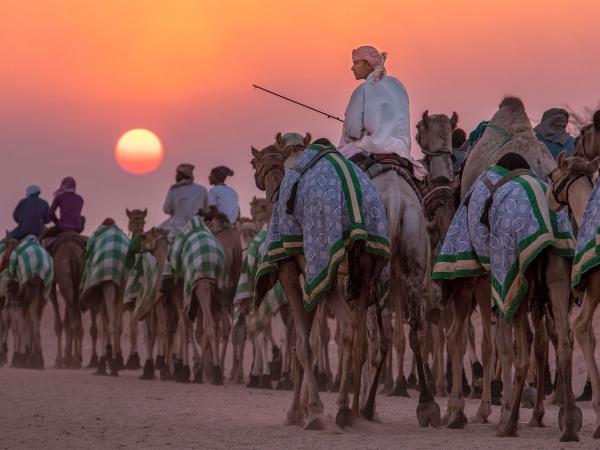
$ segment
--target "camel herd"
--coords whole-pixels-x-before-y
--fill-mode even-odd
[[[114,227],[103,235],[122,243],[109,274],[83,289],[89,266],[95,262],[102,235],[92,241],[70,232],[48,241],[27,243],[38,253],[47,251],[53,277],[49,287],[40,273],[17,279],[6,274],[25,244],[7,240],[0,248],[8,267],[0,282],[2,345],[0,363],[8,363],[8,335],[12,333],[14,347],[10,366],[43,369],[39,326],[47,297],[53,305],[57,340],[55,367],[82,368],[83,313],[91,312],[92,358],[88,367],[96,368],[95,374],[118,376],[119,370],[141,368],[137,344],[138,322],[142,322],[145,351],[142,380],[167,380],[222,385],[225,380],[225,358],[230,336],[234,355],[228,381],[245,384],[243,357],[247,339],[253,346],[253,363],[247,387],[293,390],[293,399],[284,424],[319,430],[324,426],[324,406],[318,394],[328,389],[338,393],[336,422],[342,429],[360,419],[376,419],[376,395],[408,396],[408,387],[419,390],[418,424],[458,428],[489,421],[493,403],[502,402],[497,436],[518,436],[520,406],[529,399],[534,413],[528,427],[544,427],[544,398],[550,392],[545,379],[549,342],[555,347],[558,365],[553,401],[562,405],[558,419],[561,441],[578,441],[582,418],[571,388],[573,334],[582,348],[592,385],[596,422],[593,438],[600,438],[600,376],[594,356],[592,318],[600,299],[600,272],[592,270],[600,261],[593,244],[573,261],[549,247],[539,250],[522,276],[528,289],[510,320],[502,320],[492,298],[492,281],[487,273],[473,273],[440,282],[431,278],[440,248],[447,237],[456,212],[480,175],[507,153],[520,153],[549,188],[537,198],[554,211],[567,206],[578,228],[596,236],[594,203],[600,151],[600,111],[576,140],[572,158],[561,154],[557,162],[536,138],[521,100],[507,96],[470,150],[460,175],[453,176],[451,137],[459,118],[425,112],[417,126],[417,138],[429,173],[423,183],[413,180],[404,168],[377,161],[381,167],[369,181],[362,171],[351,176],[359,192],[368,184],[376,187],[387,218],[387,229],[377,249],[369,240],[348,236],[313,305],[306,292],[306,260],[302,251],[311,235],[280,250],[282,258],[268,245],[269,224],[278,208],[286,207],[280,196],[289,195],[288,174],[298,170],[298,162],[329,147],[327,141],[296,133],[278,134],[274,143],[260,150],[251,148],[256,185],[265,188],[265,198],[252,200],[251,216],[230,227],[223,215],[193,217],[174,242],[163,229],[145,229],[146,210],[127,210],[129,237]],[[329,366],[330,318],[335,318],[339,363],[336,375]],[[126,364],[120,347],[125,311],[130,311],[130,357]],[[334,152],[310,164],[331,164],[343,170],[360,170]],[[477,308],[482,320],[481,361],[477,358],[471,315]],[[287,202],[288,212],[301,216],[305,227],[320,219],[308,206],[295,211]],[[406,347],[405,322],[409,325],[408,342],[415,357],[408,380],[403,370]],[[465,395],[481,399],[474,417],[465,417]],[[473,380],[470,387],[461,368],[467,350],[473,367]],[[447,411],[443,417],[434,397],[449,396]],[[349,203],[357,192],[345,190]],[[64,304],[64,317],[60,317],[59,297]],[[572,266],[578,278],[572,290]],[[396,353],[396,380],[392,375]],[[577,296],[580,308],[572,306]]]

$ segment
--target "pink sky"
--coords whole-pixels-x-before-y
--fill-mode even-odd
[[[58,1],[0,1],[0,170],[0,227],[13,229],[11,213],[29,184],[38,184],[48,202],[64,176],[74,176],[85,202],[84,213],[88,219],[87,235],[106,217],[113,217],[122,228],[126,227],[125,208],[149,209],[148,226],[163,222],[162,205],[178,162],[196,164],[196,181],[208,187],[207,175],[212,167],[223,164],[236,172],[227,182],[239,192],[242,214],[249,214],[248,202],[256,194],[250,164],[250,145],[261,148],[271,143],[276,133],[294,131],[338,141],[342,124],[251,88],[254,83],[341,117],[351,93],[357,84],[350,71],[352,48],[368,44],[388,53],[387,73],[401,79],[409,93],[413,127],[426,108],[432,113],[460,114],[460,125],[468,132],[492,115],[504,94],[520,95],[535,124],[545,109],[567,104],[576,109],[600,101],[597,19],[600,15],[600,1],[449,1],[441,0],[389,1],[218,1]],[[163,164],[148,175],[132,175],[122,170],[114,159],[114,144],[126,130],[146,127],[158,135],[166,148]],[[412,155],[421,156],[415,143]]]

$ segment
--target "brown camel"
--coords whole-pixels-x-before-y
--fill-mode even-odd
[[[555,319],[559,344],[558,357],[565,399],[563,410],[559,418],[562,429],[561,441],[578,441],[577,430],[581,423],[581,413],[575,406],[571,386],[572,348],[568,318],[570,286],[569,279],[565,274],[570,271],[569,259],[559,256],[553,249],[545,249],[533,263],[527,277],[533,274],[546,280],[547,286],[541,281],[533,283],[512,319],[518,349],[515,364],[515,390],[511,389],[512,358],[513,354],[511,328],[499,320],[499,352],[503,370],[505,392],[501,414],[501,428],[497,436],[518,436],[519,412],[522,393],[530,362],[531,332],[529,325],[527,310],[530,301],[537,300],[536,291],[548,289],[550,302]],[[467,159],[461,182],[461,196],[465,196],[477,177],[506,153],[513,152],[523,156],[538,176],[545,180],[557,166],[544,145],[537,141],[521,100],[514,97],[506,97],[501,102],[498,111],[489,122],[471,150]],[[484,387],[482,402],[472,422],[486,422],[491,410],[486,391],[490,384],[492,347],[486,331],[491,324],[490,297],[491,290],[489,276],[483,275],[478,277],[458,279],[453,282],[444,297],[455,302],[455,317],[448,337],[453,367],[459,367],[464,357],[466,343],[463,334],[471,300],[474,293],[479,304],[484,325],[483,353]],[[542,316],[534,301],[532,315],[535,331],[534,351],[538,368],[537,386],[538,393],[532,419],[527,426],[544,427],[543,376],[547,347],[547,337]],[[444,421],[450,428],[463,428],[467,421],[464,412],[464,401],[460,387],[460,370],[453,373],[453,387]]]
[[[337,400],[338,412],[336,423],[343,427],[359,415],[358,407],[360,383],[360,374],[365,358],[362,345],[354,346],[355,377],[356,377],[352,410],[349,409],[348,380],[350,365],[350,355],[357,326],[362,330],[365,326],[366,313],[368,302],[374,294],[369,288],[381,269],[381,261],[365,251],[360,243],[354,245],[352,249],[346,256],[349,266],[350,279],[357,292],[354,317],[343,298],[337,282],[331,283],[328,291],[323,298],[329,307],[340,320],[342,341],[344,347],[342,380]],[[304,272],[304,259],[302,253],[297,253],[292,256],[279,260],[277,266],[277,273],[293,314],[297,334],[296,353],[300,366],[295,380],[293,404],[287,414],[286,425],[304,425],[302,406],[307,405],[308,413],[305,429],[319,428],[323,425],[319,416],[323,411],[323,405],[319,397],[317,384],[312,368],[312,358],[310,346],[310,331],[317,308],[307,311],[304,307],[303,293],[300,283],[300,277]],[[255,170],[257,183],[265,187],[268,199],[272,197],[280,186],[285,174],[284,157],[278,147],[272,145],[260,151],[252,148],[253,159],[252,163]],[[368,419],[373,419],[375,403],[375,394],[383,360],[387,351],[387,344],[383,341],[380,350],[381,358],[377,362],[376,373],[369,388],[369,397],[361,414]],[[301,401],[301,393],[305,376],[307,403]],[[380,308],[377,320],[379,335],[383,337]],[[273,205],[268,203],[268,216],[272,217]],[[259,284],[257,292],[260,298],[264,289]],[[358,265],[363,270],[357,271]]]
[[[592,322],[594,313],[600,301],[600,274],[597,263],[593,264],[589,261],[596,255],[593,249],[589,253],[582,252],[583,256],[580,260],[576,259],[573,276],[581,274],[581,282],[577,284],[576,289],[584,293],[583,301],[581,307],[572,320],[573,330],[575,336],[582,349],[588,370],[592,388],[592,406],[596,415],[593,438],[600,439],[600,376],[594,354],[595,348],[595,341],[593,334]],[[552,180],[547,192],[547,198],[549,206],[556,211],[564,205],[568,205],[580,230],[584,226],[584,212],[586,208],[594,187],[592,180],[598,171],[598,155],[590,162],[580,157],[566,157],[566,150],[558,156],[558,167],[551,175]],[[598,224],[594,222],[591,226],[596,229]],[[585,219],[594,220],[593,215]],[[585,265],[589,267],[585,269],[580,269]],[[584,151],[577,154],[586,154]]]
[[[600,110],[594,114],[592,123],[583,127],[580,134],[576,139],[572,153],[573,156],[578,156],[590,161],[600,156]]]

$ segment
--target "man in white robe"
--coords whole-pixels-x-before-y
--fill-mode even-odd
[[[207,212],[209,207],[208,202],[208,192],[206,188],[198,184],[194,183],[194,178],[193,174],[194,166],[190,164],[181,164],[177,167],[176,176],[176,183],[171,186],[166,198],[163,208],[164,213],[171,216],[158,227],[169,231],[169,237],[174,237],[179,234],[191,218],[201,210]]]
[[[351,158],[359,153],[368,154],[395,154],[406,159],[412,163],[415,177],[421,181],[426,175],[426,171],[422,164],[414,159],[410,154],[411,145],[410,126],[409,99],[405,88],[399,80],[386,74],[384,64],[387,56],[385,52],[379,53],[374,47],[364,46],[352,51],[353,64],[352,69],[357,80],[366,80],[353,91],[346,111],[341,140],[338,149],[346,158]]]

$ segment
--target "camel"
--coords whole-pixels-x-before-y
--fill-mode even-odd
[[[54,275],[52,258],[35,237],[29,236],[20,241],[6,237],[5,244],[5,252],[4,257],[8,261],[6,294],[7,300],[13,312],[13,326],[18,337],[15,341],[19,344],[21,359],[16,366],[44,370],[44,361],[42,351],[40,326],[44,309],[52,287]]]
[[[600,110],[594,114],[592,123],[583,127],[580,134],[575,141],[572,153],[573,156],[578,156],[590,161],[599,156],[600,156]]]
[[[571,386],[572,344],[569,337],[570,329],[568,321],[569,297],[569,281],[565,275],[570,266],[569,261],[548,247],[536,258],[526,276],[533,284],[512,318],[518,352],[515,364],[515,390],[511,389],[512,358],[513,354],[511,327],[499,321],[499,352],[503,370],[505,394],[501,414],[501,428],[496,436],[518,436],[519,411],[523,387],[530,363],[531,332],[527,315],[528,302],[542,298],[546,289],[551,293],[548,297],[556,323],[559,344],[558,355],[562,383],[565,396],[559,422],[562,426],[561,441],[578,441],[577,431],[581,423],[581,411],[575,406]],[[510,152],[522,155],[541,179],[547,179],[556,166],[554,161],[544,145],[537,141],[521,100],[514,97],[505,97],[500,104],[499,110],[485,127],[469,153],[461,179],[461,198],[465,197],[475,180],[502,156]],[[492,409],[488,400],[491,374],[491,320],[490,281],[489,274],[455,280],[443,289],[442,302],[453,300],[455,305],[455,317],[447,339],[453,366],[458,367],[463,361],[466,344],[463,333],[472,297],[474,293],[480,307],[484,330],[482,349],[484,376],[482,402],[476,414],[470,421],[476,423],[487,422]],[[543,376],[547,345],[547,336],[539,305],[534,301],[532,315],[535,331],[534,351],[538,367],[537,386],[538,393],[532,419],[527,426],[544,427]],[[460,370],[453,373],[453,385],[444,422],[451,428],[462,428],[467,422],[464,412],[464,401],[460,387]]]
[[[245,217],[241,217],[238,221],[236,225],[238,229],[240,237],[240,241],[242,250],[242,259],[245,257],[247,249],[250,243],[256,234],[257,230],[256,224],[253,219]]]
[[[592,406],[596,415],[593,438],[600,439],[600,376],[594,354],[595,348],[595,340],[593,334],[592,323],[593,315],[600,301],[600,273],[597,269],[598,262],[594,244],[586,245],[591,235],[595,237],[598,224],[594,210],[598,197],[595,193],[599,185],[594,186],[592,182],[593,177],[598,171],[598,156],[589,162],[581,157],[566,157],[566,151],[562,151],[558,157],[556,170],[551,174],[551,183],[547,191],[547,198],[550,208],[557,210],[567,204],[580,230],[576,257],[572,275],[574,287],[579,291],[583,291],[584,295],[582,305],[572,320],[573,332],[582,349],[587,366],[592,389]],[[577,154],[589,155],[593,153],[577,152]]]
[[[84,253],[84,266],[82,279],[80,285],[80,296],[83,306],[91,310],[92,314],[92,326],[94,326],[96,314],[100,313],[102,321],[102,336],[99,360],[97,370],[93,375],[107,375],[106,368],[108,363],[111,376],[118,377],[118,371],[122,369],[122,356],[120,339],[122,327],[123,305],[123,296],[128,274],[125,265],[125,260],[128,250],[129,240],[121,230],[116,226],[112,220],[107,219],[91,236]]]
[[[50,297],[55,315],[55,332],[57,336],[57,354],[54,367],[59,368],[63,367],[73,369],[80,369],[82,360],[82,346],[83,330],[81,309],[79,301],[79,286],[82,270],[82,256],[85,246],[86,239],[73,232],[65,232],[51,242],[45,245],[52,255],[55,273],[55,278]],[[57,296],[57,286],[65,303],[65,319],[61,322]],[[61,350],[63,328],[64,328],[66,341],[64,359]]]
[[[344,348],[342,380],[337,400],[338,410],[336,423],[343,427],[359,415],[359,402],[360,374],[365,358],[362,345],[354,346],[355,385],[352,410],[349,409],[348,380],[350,365],[350,353],[353,348],[354,335],[357,329],[364,329],[368,302],[373,300],[374,293],[369,287],[379,276],[383,260],[366,251],[366,244],[358,242],[350,249],[346,249],[346,259],[350,267],[351,297],[356,298],[355,318],[342,297],[338,284],[335,280],[335,273],[331,273],[331,277],[324,292],[323,299],[340,320],[341,328],[342,344]],[[294,384],[294,399],[284,424],[289,425],[305,425],[305,429],[321,428],[322,422],[319,416],[323,411],[323,405],[319,397],[318,388],[312,368],[312,358],[310,346],[310,330],[317,310],[314,299],[311,307],[305,308],[306,300],[303,295],[299,277],[305,274],[305,260],[302,253],[293,253],[289,256],[280,259],[271,267],[275,269],[293,313],[297,336],[295,356],[300,363]],[[257,185],[264,186],[269,199],[283,186],[285,170],[284,156],[277,146],[271,145],[259,151],[252,147],[253,163]],[[361,414],[369,420],[374,416],[375,394],[383,360],[387,351],[387,344],[383,340],[379,349],[381,357],[377,362],[376,373],[369,387],[369,397]],[[266,289],[271,287],[270,280],[259,273],[259,277],[256,294],[261,299]],[[313,166],[318,168],[324,164],[331,164],[331,159],[354,171],[353,167],[347,167],[341,157],[327,155]],[[330,145],[327,140],[319,140],[307,147],[313,155]],[[280,196],[275,204],[268,204],[268,217],[273,217],[274,206],[278,208],[285,208]],[[301,404],[302,383],[305,376],[308,401]],[[303,419],[302,404],[307,405],[308,413],[306,424]],[[378,315],[379,335],[383,336],[380,313]],[[307,155],[306,149],[296,161]],[[357,271],[357,265],[361,266],[362,270]],[[262,264],[272,264],[270,260]],[[355,172],[358,177],[365,176]],[[271,221],[270,230],[275,222]],[[330,269],[338,269],[334,266]]]

